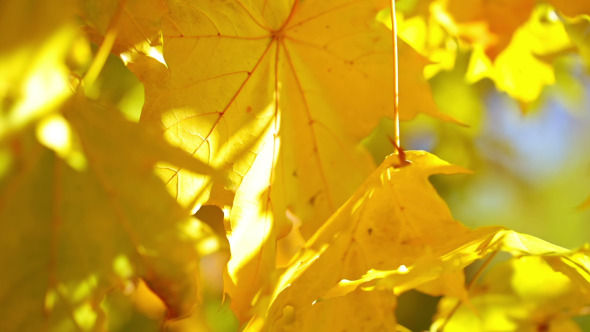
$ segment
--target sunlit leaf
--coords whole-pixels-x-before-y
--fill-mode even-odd
[[[450,165],[426,152],[408,152],[408,162],[402,162],[397,155],[391,155],[355,193],[306,244],[304,250],[292,260],[291,264],[281,277],[275,291],[266,322],[268,327],[278,328],[311,329],[308,319],[312,322],[319,317],[332,322],[336,319],[326,315],[353,309],[354,297],[360,296],[377,299],[391,291],[383,293],[363,294],[364,291],[351,289],[343,299],[327,293],[339,283],[343,285],[360,278],[369,270],[398,270],[402,274],[407,273],[406,267],[418,260],[433,261],[433,248],[446,247],[457,238],[468,234],[468,229],[452,219],[449,210],[426,179],[429,175],[438,173],[449,174],[465,172],[462,168]],[[388,325],[393,317],[381,314],[371,322],[375,327]],[[283,318],[285,310],[291,310],[295,318],[287,322]],[[462,278],[457,278],[453,283],[459,288],[462,284]],[[441,275],[440,271],[433,270],[434,274]],[[354,321],[345,319],[350,325]],[[395,301],[393,296],[389,301]]]

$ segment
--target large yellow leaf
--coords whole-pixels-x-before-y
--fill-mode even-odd
[[[290,205],[299,215],[307,216],[318,210],[318,215],[326,217],[362,179],[371,165],[367,155],[357,150],[355,143],[369,131],[379,118],[388,114],[391,108],[391,50],[389,33],[373,19],[379,8],[375,1],[354,2],[290,3],[193,3],[181,1],[168,1],[169,13],[163,22],[164,55],[169,71],[164,80],[158,78],[150,80],[149,73],[168,70],[155,68],[156,64],[148,66],[135,65],[134,69],[146,84],[146,103],[141,120],[163,126],[168,139],[199,158],[219,167],[228,168],[229,182],[219,184],[234,192],[264,144],[260,139],[269,128],[276,136],[274,157],[267,161],[282,160],[273,178],[280,177],[286,186],[295,183],[295,190],[281,198],[284,218],[284,206]],[[180,201],[186,205],[193,204],[208,180],[173,171],[165,176]],[[231,204],[231,198],[211,197],[219,204]],[[346,184],[338,180],[347,170],[351,177]],[[333,165],[340,165],[335,173],[326,171]],[[315,208],[309,202],[313,199]]]
[[[141,276],[148,285],[166,304],[169,318],[184,315],[192,310],[197,298],[195,241],[201,236],[196,230],[197,221],[171,198],[161,181],[152,173],[155,162],[162,159],[198,172],[212,172],[209,167],[172,148],[156,135],[124,120],[118,112],[84,100],[77,95],[63,110],[68,122],[43,122],[38,134],[42,142],[62,155],[66,142],[62,138],[71,126],[71,137],[76,139],[83,154],[71,160],[63,160],[55,153],[40,144],[26,131],[4,143],[9,144],[13,154],[12,169],[0,181],[0,309],[4,313],[0,325],[1,331],[88,330],[103,330],[105,321],[100,304],[107,292],[132,287],[134,279]],[[76,149],[76,142],[71,142],[70,148]]]
[[[259,321],[265,319],[265,327],[273,329],[314,330],[310,323],[321,317],[326,321],[344,320],[346,324],[359,324],[354,315],[342,317],[338,312],[356,311],[361,315],[378,312],[369,325],[376,329],[392,325],[395,321],[391,311],[382,312],[379,304],[383,294],[389,294],[387,300],[390,305],[396,302],[392,291],[366,294],[361,290],[352,290],[343,299],[328,293],[338,284],[361,278],[370,269],[387,270],[404,269],[420,259],[430,260],[435,248],[452,248],[458,238],[469,235],[469,230],[453,219],[446,205],[428,182],[427,176],[438,173],[449,174],[465,172],[463,168],[450,165],[430,154],[418,151],[407,153],[409,162],[401,162],[398,155],[390,155],[373,174],[306,244],[301,254],[295,257],[286,271],[281,277],[274,293],[267,317],[255,317],[251,324],[256,327]],[[460,277],[452,281],[448,280],[440,281],[450,283],[438,294],[449,293],[447,289],[457,290],[461,288],[464,280]],[[357,296],[368,297],[373,304],[361,309],[355,307]],[[293,319],[284,320],[285,311],[292,311]]]
[[[138,56],[129,66],[146,85],[146,102],[142,116],[143,123],[163,127],[167,139],[202,160],[227,171],[228,181],[215,184],[208,194],[209,179],[169,167],[162,168],[161,174],[181,204],[191,207],[207,201],[221,205],[235,205],[232,214],[232,260],[230,264],[231,289],[242,289],[241,296],[230,290],[234,306],[245,307],[250,306],[258,285],[266,284],[259,289],[269,289],[271,283],[268,279],[275,267],[274,241],[288,233],[291,226],[288,213],[301,220],[303,237],[308,237],[344,202],[370,171],[373,165],[368,155],[357,143],[384,117],[393,115],[393,66],[390,30],[376,20],[377,13],[390,2],[381,0],[350,1],[220,2],[194,2],[170,0],[167,4],[169,10],[162,24],[165,65]],[[447,119],[437,112],[422,71],[426,61],[404,44],[400,49],[402,118],[409,119],[421,112]],[[255,187],[237,188],[248,171],[258,175],[250,181]],[[230,194],[237,191],[236,201]]]
[[[168,1],[169,12],[163,20],[164,55],[168,69],[154,61],[138,59],[130,66],[146,84],[146,103],[142,121],[164,127],[167,138],[199,158],[219,167],[227,167],[230,180],[221,186],[234,191],[261,148],[260,138],[269,127],[276,137],[274,159],[278,160],[273,176],[274,186],[292,187],[290,191],[274,198],[279,219],[284,219],[286,206],[310,225],[304,226],[304,233],[311,234],[330,213],[346,199],[370,168],[370,163],[365,153],[358,150],[356,143],[370,131],[382,116],[392,116],[392,60],[390,31],[374,19],[380,8],[387,6],[387,1],[334,1],[195,3],[183,1]],[[402,118],[412,118],[419,111],[445,118],[436,112],[423,77],[419,56],[409,51],[402,51],[401,57],[409,59],[403,67],[402,84],[408,96],[407,107],[402,107]],[[171,169],[165,176],[171,189],[183,204],[190,205],[206,200],[201,190],[209,181]],[[219,204],[231,204],[231,197],[211,197]],[[415,107],[411,102],[423,96],[421,106]],[[404,77],[409,77],[409,84],[403,84]],[[349,181],[340,181],[344,175]]]

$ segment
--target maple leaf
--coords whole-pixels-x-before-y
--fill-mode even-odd
[[[469,234],[469,230],[453,219],[445,204],[427,181],[428,175],[440,173],[447,174],[466,172],[463,168],[451,165],[423,151],[406,153],[408,161],[401,161],[398,155],[391,155],[382,164],[345,204],[322,226],[306,244],[300,255],[294,257],[288,269],[283,273],[275,290],[264,326],[271,329],[290,328],[297,330],[313,330],[313,324],[321,318],[330,322],[337,321],[325,315],[354,310],[361,315],[368,315],[372,312],[380,312],[379,302],[395,303],[395,296],[391,291],[370,295],[359,289],[351,289],[342,300],[329,293],[337,284],[361,278],[370,269],[389,270],[401,268],[436,252],[434,248],[445,247],[446,243],[455,243],[453,239]],[[375,328],[387,326],[396,322],[388,311],[374,318],[369,324]],[[357,297],[367,298],[374,306],[368,305],[363,309],[354,309]],[[462,278],[456,278],[445,288],[456,289],[462,286]],[[285,310],[292,311],[293,320],[284,320]],[[261,317],[255,317],[250,324],[256,327]],[[343,324],[353,324],[352,318],[344,320]]]
[[[269,126],[280,136],[281,146],[275,154],[280,163],[286,163],[281,175],[303,191],[281,205],[289,206],[304,220],[316,219],[315,214],[326,217],[346,198],[351,189],[342,190],[338,175],[346,173],[360,183],[359,168],[368,171],[367,157],[357,151],[356,142],[367,134],[381,117],[391,115],[392,67],[390,33],[375,20],[376,13],[388,2],[373,1],[333,2],[318,4],[312,2],[285,4],[252,4],[198,5],[177,1],[169,1],[169,12],[163,21],[164,56],[169,70],[155,62],[129,65],[145,83],[147,96],[143,118],[145,122],[163,123],[168,139],[214,165],[231,167],[229,189],[235,190],[252,163],[261,145],[258,139]],[[184,204],[194,203],[194,197],[199,190],[198,179],[176,180],[181,171],[167,176],[173,189]],[[403,84],[405,77],[421,77],[420,57],[410,51],[402,51],[401,57],[407,60],[410,75],[401,74]],[[429,114],[444,117],[435,111],[431,98],[425,98],[429,105],[417,108],[410,102],[402,109],[401,118],[412,119],[420,108]],[[410,97],[418,91],[428,91],[426,82],[410,78],[406,90],[410,101],[428,95],[423,92],[415,98]],[[310,188],[299,179],[308,175],[317,180],[307,182],[316,184]],[[343,172],[326,172],[326,166],[336,166]],[[315,156],[315,163],[302,156]],[[309,234],[320,225],[309,226]],[[301,154],[291,155],[296,150],[303,150]],[[164,71],[170,74],[152,74]]]
[[[336,208],[344,202],[373,166],[368,154],[357,145],[383,117],[392,115],[393,95],[391,32],[375,19],[380,9],[388,5],[388,1],[337,1],[333,0],[278,3],[191,3],[183,1],[167,1],[169,10],[162,22],[163,52],[167,68],[155,61],[138,59],[129,66],[146,85],[146,102],[142,115],[143,123],[163,126],[167,139],[200,159],[228,172],[228,182],[214,184],[208,198],[204,188],[210,185],[210,179],[170,168],[163,169],[161,174],[179,201],[187,207],[207,201],[221,205],[235,205],[231,220],[234,245],[230,274],[235,282],[252,285],[252,281],[274,269],[274,241],[287,234],[291,226],[287,211],[301,220],[303,237],[309,237]],[[420,112],[450,120],[436,110],[422,71],[426,62],[408,47],[402,45],[400,57],[408,60],[400,71],[402,86],[402,119],[410,119]],[[255,166],[267,169],[262,183],[260,175],[255,181],[263,186],[249,191],[239,185],[262,153],[266,157]],[[257,287],[236,286],[246,292],[256,292]],[[244,301],[249,306],[254,295],[249,294]],[[235,201],[227,192],[238,192]],[[256,265],[252,269],[244,268],[245,263]],[[257,241],[243,234],[256,234]],[[249,270],[237,277],[239,269]],[[231,305],[239,303],[237,295]],[[251,248],[238,250],[243,245]],[[244,210],[252,211],[247,217]]]
[[[4,271],[0,285],[0,307],[7,317],[0,322],[0,329],[4,331],[33,331],[61,329],[103,329],[104,317],[100,305],[107,292],[128,287],[138,277],[143,278],[148,285],[166,304],[169,318],[187,314],[194,307],[197,298],[195,241],[200,235],[190,231],[197,222],[170,197],[161,181],[152,173],[156,160],[167,160],[197,172],[213,173],[209,166],[201,164],[182,151],[172,148],[156,135],[124,120],[118,112],[84,100],[82,96],[78,95],[65,105],[63,113],[83,153],[74,160],[63,160],[54,152],[39,144],[28,129],[10,140],[14,156],[11,171],[3,176],[0,188],[0,265]]]

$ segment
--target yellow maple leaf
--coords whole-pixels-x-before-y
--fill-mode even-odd
[[[167,67],[155,61],[137,58],[128,65],[146,85],[146,102],[142,116],[142,123],[163,127],[167,139],[202,160],[227,171],[227,182],[215,184],[208,194],[209,178],[164,166],[160,173],[182,205],[192,207],[206,201],[220,205],[234,205],[232,216],[232,238],[251,247],[244,251],[235,247],[229,271],[233,281],[250,285],[252,280],[274,269],[274,241],[287,233],[292,225],[286,214],[292,214],[302,221],[301,233],[308,238],[336,208],[345,201],[373,167],[369,155],[357,145],[383,117],[392,115],[393,95],[393,66],[390,30],[375,19],[380,10],[389,5],[389,1],[297,1],[281,2],[189,3],[173,0],[166,2],[169,10],[162,22],[163,52]],[[400,49],[401,119],[410,119],[420,112],[450,120],[436,110],[423,70],[427,61],[404,44]],[[265,169],[265,176],[252,180],[261,185],[253,191],[237,188],[248,172],[253,172],[254,164]],[[255,232],[259,228],[255,242],[250,235],[239,241],[236,237]],[[250,271],[239,277],[237,270]],[[253,294],[243,301],[250,304]],[[238,192],[235,201],[230,192]],[[258,266],[251,270],[245,264]],[[258,201],[266,202],[260,208]]]
[[[317,3],[313,1],[281,3],[189,4],[176,1],[168,1],[169,11],[162,23],[165,59],[168,69],[158,63],[138,59],[129,66],[146,84],[146,103],[142,121],[164,127],[167,138],[202,160],[206,160],[216,167],[227,167],[230,181],[220,185],[234,192],[264,143],[258,140],[270,126],[279,139],[275,142],[277,163],[275,174],[296,190],[286,194],[281,205],[289,208],[304,221],[303,233],[310,234],[347,197],[371,167],[368,157],[355,146],[374,126],[380,118],[392,114],[392,64],[390,32],[375,20],[377,13],[388,1],[367,1],[356,2],[334,1]],[[422,73],[424,63],[417,54],[403,47],[400,53],[402,90],[402,119],[410,119],[420,112],[446,118],[436,110]],[[196,198],[207,180],[172,170],[164,176],[169,181],[171,189],[183,204],[188,205],[204,201],[206,197]],[[219,204],[231,204],[231,197],[212,197]],[[345,173],[349,180],[346,185],[338,179]],[[412,103],[417,99],[422,100],[419,107]],[[284,209],[277,215],[284,220]]]
[[[391,155],[356,192],[316,233],[306,244],[300,255],[294,257],[290,265],[280,278],[274,293],[267,317],[261,316],[255,317],[250,324],[257,327],[264,321],[264,328],[274,329],[313,330],[311,323],[322,318],[328,321],[336,321],[325,315],[354,310],[361,315],[368,315],[372,312],[380,312],[367,324],[378,329],[396,323],[391,314],[382,313],[378,304],[356,309],[357,297],[368,298],[370,304],[385,301],[391,304],[395,303],[395,295],[390,291],[383,293],[380,289],[371,295],[356,287],[341,294],[334,294],[333,288],[360,278],[369,270],[398,270],[404,272],[405,266],[409,266],[419,259],[432,261],[431,257],[437,247],[444,247],[469,233],[468,229],[453,219],[447,207],[428,182],[427,176],[438,173],[449,174],[467,171],[460,167],[450,165],[434,156],[421,151],[407,153],[408,162],[402,162],[397,155]],[[462,287],[462,278],[441,281],[449,284],[443,289],[431,285],[433,292],[447,293]],[[356,324],[355,318],[351,316],[342,324]],[[292,311],[293,319],[284,319],[286,311]],[[436,276],[442,275],[441,271],[432,270]],[[418,281],[419,285],[435,278]]]

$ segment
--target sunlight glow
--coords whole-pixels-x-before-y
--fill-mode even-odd
[[[94,310],[89,302],[86,302],[77,308],[76,308],[73,314],[76,321],[84,330],[91,330],[95,323],[97,318],[97,314]]]
[[[202,224],[197,218],[191,217],[184,222],[180,224],[181,232],[182,230],[183,234],[188,235],[192,240],[202,238],[204,235],[204,230],[202,226]]]
[[[133,268],[130,262],[126,256],[122,254],[121,254],[117,256],[113,262],[113,269],[117,275],[118,275],[123,278],[130,278],[133,274]]]
[[[167,66],[167,64],[164,58],[161,45],[156,47],[150,47],[148,53],[148,55],[166,66]]]
[[[231,206],[227,205],[224,205],[222,208],[222,210],[224,214],[225,217],[229,216],[231,212]]]
[[[559,21],[559,17],[555,10],[549,10],[547,13],[547,19],[551,22],[557,22]]]
[[[240,248],[231,252],[232,257],[228,264],[228,272],[233,281],[238,281],[239,273],[243,266],[258,256],[261,260],[268,245],[267,241],[273,230],[273,222],[272,207],[268,196],[270,177],[276,162],[280,145],[280,136],[276,134],[277,128],[271,125],[265,128],[261,147],[248,173],[243,179],[242,183],[236,194],[235,202],[241,202],[233,206],[230,220],[239,220],[240,224],[232,228],[232,232],[228,238],[231,248]],[[274,113],[274,105],[270,104],[264,111],[271,119]],[[243,130],[250,130],[248,127]]]
[[[53,308],[54,307],[57,300],[57,294],[55,290],[48,290],[46,294],[44,303],[44,307],[47,312],[50,312]]]
[[[35,46],[27,45],[1,56],[0,67],[2,74],[2,82],[0,82],[0,99],[5,99],[10,101],[0,116],[0,137],[11,131],[20,129],[37,117],[53,112],[72,92],[69,79],[69,70],[65,63],[66,56],[70,53],[73,40],[77,38],[77,29],[72,26],[67,25],[50,36],[43,44]]]
[[[354,214],[357,210],[359,208],[364,205],[365,200],[366,200],[364,196],[363,196],[359,198],[354,204],[351,211],[351,214]]]
[[[209,236],[204,239],[198,243],[197,249],[199,253],[199,254],[204,255],[212,254],[220,249],[220,245],[218,240],[213,236]]]
[[[71,299],[75,301],[79,301],[89,296],[94,289],[98,286],[98,280],[96,275],[91,275],[79,283],[72,293]]]
[[[42,119],[38,124],[36,128],[36,135],[39,142],[48,148],[53,150],[73,168],[79,171],[85,170],[87,166],[87,161],[81,150],[73,148],[74,144],[73,143],[74,138],[73,133],[67,121],[59,114],[52,114]]]
[[[70,128],[66,120],[60,115],[56,114],[45,118],[41,121],[37,127],[37,136],[40,142],[47,147],[57,152],[61,155],[66,154],[71,148],[71,133]]]
[[[131,61],[131,54],[130,56],[129,52],[122,52],[120,55],[120,57],[124,64],[125,65],[127,66]]]
[[[161,45],[155,46],[151,46],[151,42],[145,41],[134,45],[132,50],[121,53],[120,56],[121,59],[126,66],[130,63],[133,63],[138,56],[147,56],[152,58],[161,63],[167,67],[167,64],[164,58],[163,54],[163,50]]]

